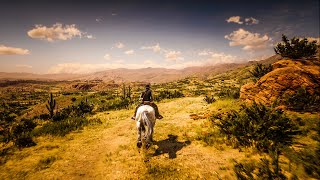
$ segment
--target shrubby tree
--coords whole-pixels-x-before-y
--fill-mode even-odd
[[[299,133],[297,126],[284,114],[282,110],[260,104],[255,102],[251,105],[247,106],[243,105],[240,111],[232,111],[226,115],[217,114],[213,116],[213,120],[219,119],[219,122],[214,121],[222,133],[226,135],[228,139],[236,139],[239,146],[247,147],[252,146],[261,152],[267,152],[272,160],[273,169],[271,170],[266,168],[269,162],[263,162],[259,168],[261,171],[260,177],[263,174],[272,179],[282,177],[281,170],[279,166],[279,155],[285,147],[292,145],[294,136]],[[264,172],[272,172],[270,175],[264,174]],[[240,166],[237,170],[241,170]]]
[[[266,74],[272,71],[273,69],[271,64],[266,64],[266,65],[259,63],[258,63],[253,67],[255,68],[251,71],[249,71],[252,76],[257,80],[259,79]]]
[[[312,57],[316,54],[317,50],[317,48],[316,41],[309,42],[306,38],[302,39],[301,39],[294,37],[290,40],[283,34],[282,37],[282,42],[277,44],[274,50],[276,54],[280,54],[282,57],[286,57],[294,59],[304,58],[308,58]]]

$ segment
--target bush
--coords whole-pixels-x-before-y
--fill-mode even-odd
[[[80,129],[84,126],[88,124],[89,122],[86,118],[82,117],[69,117],[69,118],[54,122],[49,122],[45,124],[40,128],[36,129],[33,133],[38,136],[41,135],[45,135],[50,134],[48,135],[64,136],[70,132],[74,130]]]
[[[217,100],[212,96],[210,98],[209,96],[205,96],[205,98],[203,100],[209,104],[211,104]]]
[[[248,72],[250,72],[250,73],[254,78],[256,80],[260,79],[261,77],[268,73],[272,71],[272,69],[273,69],[271,64],[268,64],[266,65],[258,63],[258,64],[255,65],[253,70]]]
[[[222,87],[222,88],[219,92],[218,90],[217,96],[219,96],[219,98],[227,98],[238,99],[240,96],[240,88],[238,87]]]
[[[184,97],[184,94],[181,92],[176,90],[172,91],[167,90],[163,90],[159,92],[159,94],[154,97],[155,102],[156,101],[160,101],[164,99],[170,99]]]
[[[87,99],[86,97],[85,100],[86,101],[81,101],[78,106],[78,110],[80,114],[91,113],[94,107],[93,104],[90,104]]]
[[[290,109],[296,111],[315,111],[319,110],[320,104],[320,96],[315,94],[310,94],[306,89],[302,87],[303,88],[299,88],[296,93],[285,98],[285,105]]]
[[[268,107],[262,104],[258,104],[254,102],[251,106],[242,105],[240,112],[232,111],[226,115],[214,115],[212,119],[219,119],[219,122],[215,123],[223,134],[227,135],[228,138],[233,137],[237,139],[239,145],[244,146],[254,146],[259,150],[265,152],[280,145],[284,146],[291,145],[292,143],[293,136],[298,133],[296,125],[288,118],[285,115],[282,110],[271,108],[273,107]]]
[[[235,138],[240,146],[252,146],[256,148],[261,152],[267,152],[272,160],[273,167],[272,172],[269,168],[269,162],[265,160],[262,161],[258,176],[271,179],[277,178],[284,179],[279,165],[279,156],[283,148],[292,145],[294,135],[298,134],[297,126],[284,114],[282,110],[277,109],[260,104],[254,103],[250,106],[241,105],[242,106],[239,112],[233,111],[224,115],[214,115],[212,119],[217,119],[220,121],[213,124],[216,124],[222,133],[226,135],[228,139]]]
[[[128,106],[132,103],[128,98],[122,99],[124,98],[115,98],[117,99],[110,100],[106,102],[107,103],[103,105],[98,108],[97,111],[102,111],[113,110],[117,110],[121,109],[128,108]]]
[[[2,142],[6,143],[11,142],[13,142],[15,146],[20,147],[29,147],[35,145],[35,143],[32,139],[31,133],[30,132],[36,127],[36,123],[29,119],[22,119],[20,123],[15,122],[7,126],[7,128],[2,130],[0,136],[1,143]]]
[[[317,48],[316,41],[308,42],[309,41],[305,38],[300,40],[299,38],[293,37],[290,41],[283,33],[282,38],[282,43],[278,43],[274,49],[274,50],[276,54],[280,54],[282,57],[286,57],[294,59],[297,59],[305,57],[305,58],[309,58],[315,55],[317,51]]]

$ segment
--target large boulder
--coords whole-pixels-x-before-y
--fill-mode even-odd
[[[318,60],[310,61],[312,60],[280,60],[280,61],[273,63],[273,70],[262,77],[255,83],[250,83],[245,85],[241,87],[240,94],[240,99],[250,102],[254,101],[266,104],[271,104],[275,101],[279,101],[281,105],[289,97],[296,93],[300,88],[305,88],[308,93],[312,95],[320,95],[320,64]]]

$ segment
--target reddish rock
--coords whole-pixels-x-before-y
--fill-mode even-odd
[[[260,102],[266,104],[272,104],[276,100],[281,103],[287,97],[291,95],[296,93],[299,88],[304,88],[311,94],[315,94],[320,95],[320,65],[319,61],[303,60],[281,60],[274,63],[272,68],[275,69],[262,77],[255,83],[250,83],[245,85],[241,87],[240,94],[240,99],[249,102],[253,101]]]

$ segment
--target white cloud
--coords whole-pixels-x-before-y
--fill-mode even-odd
[[[30,54],[30,51],[26,49],[18,48],[14,47],[10,47],[3,45],[0,44],[0,55],[25,55]]]
[[[247,25],[258,24],[259,22],[260,21],[252,17],[249,18],[245,18],[245,21]]]
[[[19,64],[17,64],[16,67],[19,68],[23,68],[30,69],[33,67],[31,65]]]
[[[35,25],[35,28],[32,29],[27,32],[28,36],[30,36],[32,38],[44,40],[46,40],[50,42],[52,42],[56,40],[67,40],[71,39],[75,37],[81,37],[79,38],[85,37],[90,39],[94,37],[93,36],[81,31],[77,28],[75,24],[67,25],[63,25],[59,23],[55,23],[52,27],[47,27],[40,24],[41,25]]]
[[[125,46],[123,43],[119,42],[114,45],[114,46],[119,49],[126,47]]]
[[[230,40],[229,45],[232,46],[243,46],[242,50],[251,50],[262,49],[268,47],[270,44],[271,38],[266,35],[261,36],[259,33],[252,33],[241,28],[236,31],[234,31],[230,34],[225,36],[226,39]]]
[[[103,21],[103,18],[102,17],[98,17],[94,20],[99,23]]]
[[[210,51],[208,50],[203,50],[199,52],[198,55],[199,56],[206,56],[210,55]]]
[[[233,16],[225,20],[229,23],[232,22],[239,24],[243,24],[243,22],[239,20],[242,18],[239,16]]]
[[[161,48],[158,42],[156,45],[152,46],[142,46],[141,49],[146,50],[152,50],[153,52],[160,53],[162,49]]]
[[[179,51],[170,50],[166,52],[165,57],[166,61],[180,61],[185,59],[182,57],[181,56],[181,52]]]
[[[130,49],[132,50],[129,50],[124,52],[125,54],[130,55],[134,54],[134,50]]]
[[[199,56],[204,56],[208,59],[206,59],[202,61],[202,65],[212,65],[226,63],[234,63],[243,61],[236,56],[230,55],[231,54],[226,54],[222,52],[216,52],[211,50],[205,49],[207,50],[203,50],[198,53]]]
[[[111,59],[111,55],[107,53],[107,54],[104,55],[104,59],[109,60]]]
[[[89,39],[94,39],[96,38],[92,35],[88,35],[84,36],[87,37]]]

